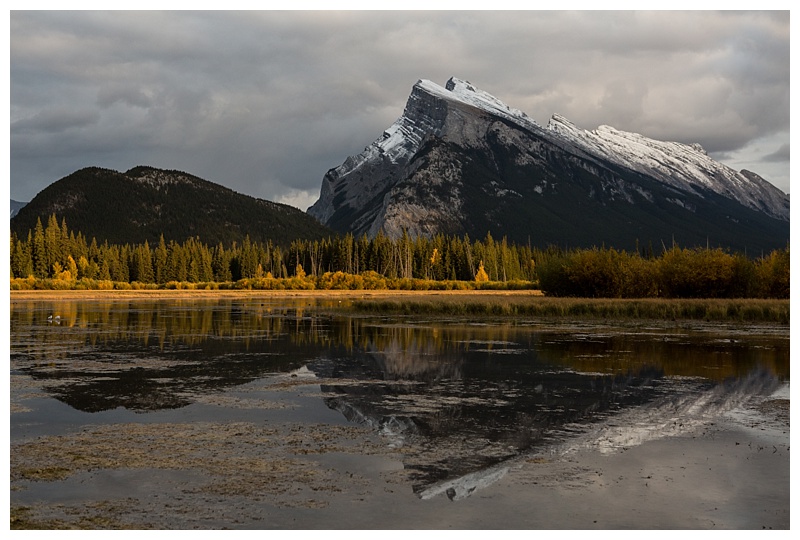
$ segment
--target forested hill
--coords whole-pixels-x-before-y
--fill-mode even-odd
[[[96,167],[84,168],[52,184],[43,190],[11,220],[11,231],[22,238],[35,228],[37,217],[45,224],[50,215],[56,215],[59,220],[66,219],[72,229],[80,232],[86,237],[117,244],[150,242],[157,244],[162,233],[166,241],[182,242],[189,238],[198,238],[208,245],[239,243],[248,235],[252,241],[287,245],[295,239],[321,239],[333,233],[308,214],[290,206],[251,197],[186,173],[140,166],[123,173]]]

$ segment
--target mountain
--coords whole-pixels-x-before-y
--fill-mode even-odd
[[[11,220],[11,230],[21,236],[34,228],[38,217],[46,225],[48,216],[55,214],[60,222],[64,217],[70,230],[79,231],[87,238],[96,238],[98,242],[125,243],[158,242],[161,235],[168,241],[182,242],[191,237],[198,237],[207,245],[241,243],[247,234],[252,241],[265,242],[270,239],[276,244],[287,245],[296,238],[315,239],[326,237],[334,233],[308,214],[290,206],[251,197],[180,171],[172,171],[140,166],[123,173],[96,167],[85,168],[55,182],[43,190]]]
[[[10,218],[15,217],[21,208],[28,204],[25,202],[21,202],[11,199],[10,200]]]
[[[738,172],[710,158],[700,146],[661,141],[603,126],[593,131],[582,130],[561,116],[554,115],[546,127],[466,81],[451,78],[444,88],[425,79],[415,83],[402,116],[360,154],[350,157],[323,177],[320,198],[307,212],[337,231],[374,236],[380,231],[396,237],[406,230],[412,235],[465,234],[481,239],[488,233],[520,243],[576,247],[605,246],[626,249],[650,245],[716,246],[755,251],[786,247],[789,237],[789,197],[751,171]]]

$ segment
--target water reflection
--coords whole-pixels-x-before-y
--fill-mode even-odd
[[[194,402],[193,396],[209,392],[218,392],[274,373],[285,372],[303,365],[300,358],[314,355],[319,345],[309,346],[303,336],[319,335],[318,319],[302,316],[300,309],[275,309],[265,305],[243,306],[232,303],[171,301],[157,302],[65,302],[12,305],[11,328],[11,361],[20,371],[40,380],[54,397],[81,411],[95,412],[122,407],[139,412],[184,407]],[[53,313],[61,318],[56,324]]]
[[[408,453],[407,465],[414,469],[415,487],[420,490],[432,483],[495,465],[538,447],[545,447],[617,412],[656,400],[676,389],[660,367],[645,365],[623,372],[592,371],[580,372],[554,364],[537,350],[541,337],[535,336],[525,344],[509,342],[496,344],[503,352],[486,347],[487,342],[463,345],[452,340],[452,349],[431,354],[429,344],[417,350],[407,349],[400,355],[394,347],[382,350],[367,342],[363,349],[345,352],[330,351],[308,367],[326,380],[335,379],[366,381],[360,385],[324,384],[322,389],[332,396],[325,399],[329,407],[339,411],[350,421],[368,425],[379,431],[396,447],[409,445],[415,450]],[[713,386],[710,381],[700,380],[693,384],[696,389]]]
[[[587,436],[606,419],[640,411],[679,411],[684,420],[715,392],[731,397],[754,372],[761,383],[747,392],[763,391],[789,378],[789,343],[788,336],[735,335],[656,329],[621,331],[546,329],[528,325],[425,322],[326,314],[322,300],[218,300],[171,300],[16,302],[11,305],[11,370],[38,380],[51,396],[79,411],[94,412],[120,408],[141,412],[183,408],[195,403],[200,395],[233,391],[246,383],[303,368],[317,376],[326,406],[341,413],[347,420],[374,427],[392,446],[403,447],[416,490],[423,498],[442,493],[457,499],[501,477],[512,459]]]

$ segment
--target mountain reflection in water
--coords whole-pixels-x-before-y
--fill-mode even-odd
[[[431,351],[431,345],[423,340],[381,348],[368,344],[361,350],[331,351],[307,366],[323,380],[365,381],[359,385],[322,384],[321,389],[332,397],[324,398],[328,406],[340,412],[350,421],[368,425],[379,431],[394,447],[411,446],[405,464],[414,470],[415,489],[421,490],[435,482],[483,470],[525,453],[551,446],[564,438],[581,432],[617,412],[654,402],[675,391],[676,387],[660,366],[645,364],[621,373],[595,371],[583,373],[555,364],[539,352],[537,338],[523,346],[513,342],[498,343],[449,341],[453,347]],[[699,378],[692,385],[692,391],[711,388],[715,383]],[[486,345],[501,347],[499,354]]]
[[[770,391],[789,378],[789,335],[720,335],[676,329],[665,330],[551,329],[518,322],[493,324],[358,317],[327,313],[324,300],[256,299],[15,302],[11,307],[11,357],[13,369],[40,381],[50,395],[80,411],[93,412],[122,408],[143,412],[187,407],[204,394],[230,392],[244,384],[303,368],[317,376],[325,404],[352,422],[374,427],[392,447],[404,447],[404,465],[411,470],[415,490],[423,499],[443,493],[456,500],[502,477],[514,459],[543,452],[567,452],[577,444],[616,445],[669,432],[666,418],[687,423],[736,405],[741,397]],[[616,432],[609,428],[610,417],[623,426]]]

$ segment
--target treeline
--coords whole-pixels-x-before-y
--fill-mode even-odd
[[[690,249],[674,246],[657,257],[645,257],[639,254],[604,248],[583,249],[570,251],[548,250],[538,258],[537,273],[540,287],[549,295],[594,298],[789,298],[790,259],[789,249],[773,251],[767,255],[754,260],[742,254],[731,254],[721,249],[697,248]]]
[[[555,248],[539,249],[496,240],[489,234],[482,240],[443,235],[412,238],[406,234],[395,240],[381,234],[372,239],[349,234],[318,240],[294,240],[288,247],[245,240],[240,244],[208,246],[195,237],[180,243],[161,239],[157,245],[98,243],[68,229],[66,221],[51,214],[45,227],[40,219],[24,239],[11,234],[10,266],[13,288],[121,288],[124,283],[142,287],[193,288],[198,285],[209,288],[396,289],[540,288],[552,296],[623,298],[789,298],[789,249],[778,250],[755,260],[719,249],[690,249],[674,247],[657,256],[652,253],[630,253],[607,248],[564,250]]]
[[[415,279],[431,281],[474,281],[477,273],[483,281],[535,281],[532,249],[509,244],[505,239],[497,242],[489,234],[483,241],[440,235],[432,239],[403,236],[395,241],[380,233],[375,239],[357,238],[350,234],[318,240],[295,240],[287,248],[271,243],[251,242],[248,237],[240,244],[208,246],[195,237],[180,243],[161,239],[158,244],[99,244],[94,238],[89,241],[79,232],[70,231],[64,219],[60,222],[51,214],[45,227],[39,219],[34,229],[23,239],[11,234],[11,278],[23,278],[76,280],[85,279],[163,284],[171,282],[233,282],[245,279],[288,279],[300,273],[316,278],[329,274],[361,275],[370,272],[387,279]]]

